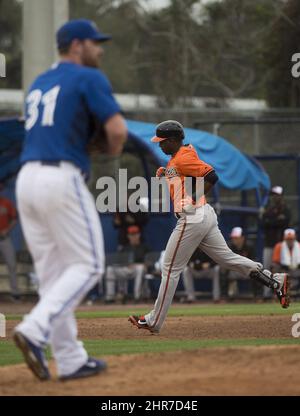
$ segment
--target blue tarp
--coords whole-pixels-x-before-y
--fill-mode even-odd
[[[241,152],[227,141],[219,137],[206,132],[193,129],[185,128],[185,143],[189,143],[193,145],[197,151],[200,158],[214,167],[220,179],[220,185],[229,189],[242,190],[255,189],[261,187],[269,191],[270,187],[270,181],[269,177],[262,167],[256,162]],[[127,120],[128,128],[148,150],[156,156],[158,163],[164,166],[170,158],[162,152],[157,143],[153,143],[149,140],[155,135],[155,124]]]
[[[245,155],[225,140],[212,134],[194,129],[185,129],[186,137],[185,142],[191,143],[196,149],[201,159],[210,164],[214,167],[220,179],[220,183],[224,188],[239,190],[257,189],[261,187],[267,190],[270,188],[270,181],[268,176],[261,166],[255,161]],[[0,181],[16,173],[18,169],[19,165],[18,159],[24,136],[24,131],[23,122],[15,118],[14,119],[0,120]],[[136,142],[137,144],[153,154],[159,165],[166,165],[168,158],[160,149],[158,145],[150,141],[151,137],[155,134],[155,124],[135,121],[127,120],[128,128],[131,133],[130,139]]]

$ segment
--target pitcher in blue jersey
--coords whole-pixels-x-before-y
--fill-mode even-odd
[[[22,167],[18,176],[16,189],[18,206],[24,235],[33,259],[39,282],[40,301],[15,329],[14,341],[21,350],[30,369],[41,380],[49,379],[50,375],[43,349],[50,344],[55,359],[59,378],[65,380],[95,375],[105,369],[106,362],[89,357],[82,344],[77,339],[77,327],[73,312],[89,290],[100,280],[104,270],[104,248],[102,231],[95,203],[84,182],[89,175],[90,163],[87,148],[96,122],[102,124],[107,138],[108,153],[117,157],[121,153],[127,137],[127,129],[120,107],[113,96],[110,82],[98,68],[103,54],[102,43],[110,39],[109,35],[101,33],[92,21],[82,19],[68,21],[57,31],[57,43],[60,60],[48,70],[37,77],[29,89],[25,102],[26,117],[25,122],[26,137],[21,158]]]

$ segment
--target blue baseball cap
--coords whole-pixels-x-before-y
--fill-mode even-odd
[[[107,34],[101,33],[98,29],[95,23],[87,19],[75,19],[67,22],[63,25],[59,29],[56,34],[57,46],[59,48],[67,46],[75,39],[83,40],[88,39],[97,40],[95,41],[103,42],[111,39],[111,36]]]

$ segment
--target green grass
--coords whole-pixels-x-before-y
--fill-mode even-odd
[[[294,338],[268,339],[221,339],[199,340],[159,340],[155,335],[148,340],[86,340],[84,343],[87,349],[91,355],[115,355],[128,354],[151,353],[172,351],[181,350],[193,350],[201,348],[228,347],[250,346],[271,345],[300,345],[300,341]]]
[[[196,350],[200,348],[229,347],[257,346],[270,345],[300,345],[300,340],[296,338],[262,339],[232,339],[188,340],[160,340],[155,336],[149,336],[149,339],[145,340],[134,339],[130,340],[85,340],[84,344],[89,354],[93,356],[101,356],[112,355],[150,353],[164,352],[182,350]],[[23,361],[21,354],[11,341],[0,340],[0,366],[22,363]],[[49,350],[46,355],[50,358]]]
[[[300,302],[292,303],[289,309],[282,309],[279,304],[275,303],[269,304],[237,304],[205,305],[181,306],[175,305],[171,307],[168,316],[178,317],[191,316],[226,316],[273,315],[288,315],[290,316],[295,313],[300,312]],[[112,308],[107,310],[91,311],[79,311],[76,315],[77,318],[93,319],[94,318],[121,318],[126,317],[130,314],[134,313],[139,315],[147,312],[153,307],[150,305],[146,308],[142,309],[136,306],[132,306],[132,310],[124,307],[124,310],[115,310]],[[7,320],[19,320],[23,317],[20,315],[10,314],[5,316]]]
[[[210,305],[178,306],[178,305],[171,307],[168,316],[178,317],[193,316],[226,316],[273,315],[291,315],[297,312],[300,312],[300,303],[292,304],[289,309],[282,309],[279,304],[244,304],[230,305],[226,304],[222,305]],[[133,306],[131,310],[121,310],[116,311],[112,310],[106,311],[81,311],[76,314],[77,318],[110,318],[108,317],[121,318],[126,317],[131,313],[139,315],[149,312],[153,305],[149,305],[148,309],[142,309]]]
[[[114,340],[102,339],[104,340],[85,340],[84,343],[89,354],[93,356],[98,356],[141,353],[163,352],[181,350],[193,350],[201,348],[226,347],[254,346],[267,345],[300,345],[300,338],[258,339],[221,339],[175,340],[162,340],[156,336],[150,336],[146,339]],[[195,305],[191,306],[183,305],[175,305],[171,307],[169,315],[174,317],[197,316],[257,316],[284,315],[290,318],[295,313],[300,312],[300,302],[292,304],[290,308],[286,310],[282,309],[278,304],[247,304]],[[115,310],[112,308],[96,311],[79,311],[76,316],[79,318],[91,319],[96,318],[126,318],[130,313],[139,314],[143,314],[151,309],[152,304],[145,309],[135,306],[130,309],[127,306],[120,310]],[[0,339],[0,366],[15,364],[23,362],[21,354],[11,341]],[[21,315],[16,315],[12,314],[5,317],[9,320],[17,320],[21,319]],[[46,353],[50,358],[50,352]]]

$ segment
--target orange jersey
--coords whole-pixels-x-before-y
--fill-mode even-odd
[[[192,145],[188,145],[186,146],[182,146],[179,150],[170,160],[167,165],[165,175],[167,179],[171,179],[176,178],[174,182],[174,186],[169,186],[171,198],[173,202],[177,202],[177,195],[179,195],[178,199],[182,198],[186,191],[184,186],[184,182],[185,178],[190,177],[197,178],[204,177],[213,170],[213,167],[199,159],[196,151]],[[202,196],[200,201],[197,201],[196,205],[198,206],[206,204],[206,200],[205,196]]]
[[[273,262],[279,264],[281,263],[281,258],[282,242],[280,242],[276,244],[273,250],[272,259]],[[296,243],[300,244],[297,240]],[[292,250],[290,250],[290,251],[292,255]]]
[[[280,242],[276,244],[273,250],[272,259],[273,262],[276,263],[280,264],[280,260],[281,252],[282,242]]]

